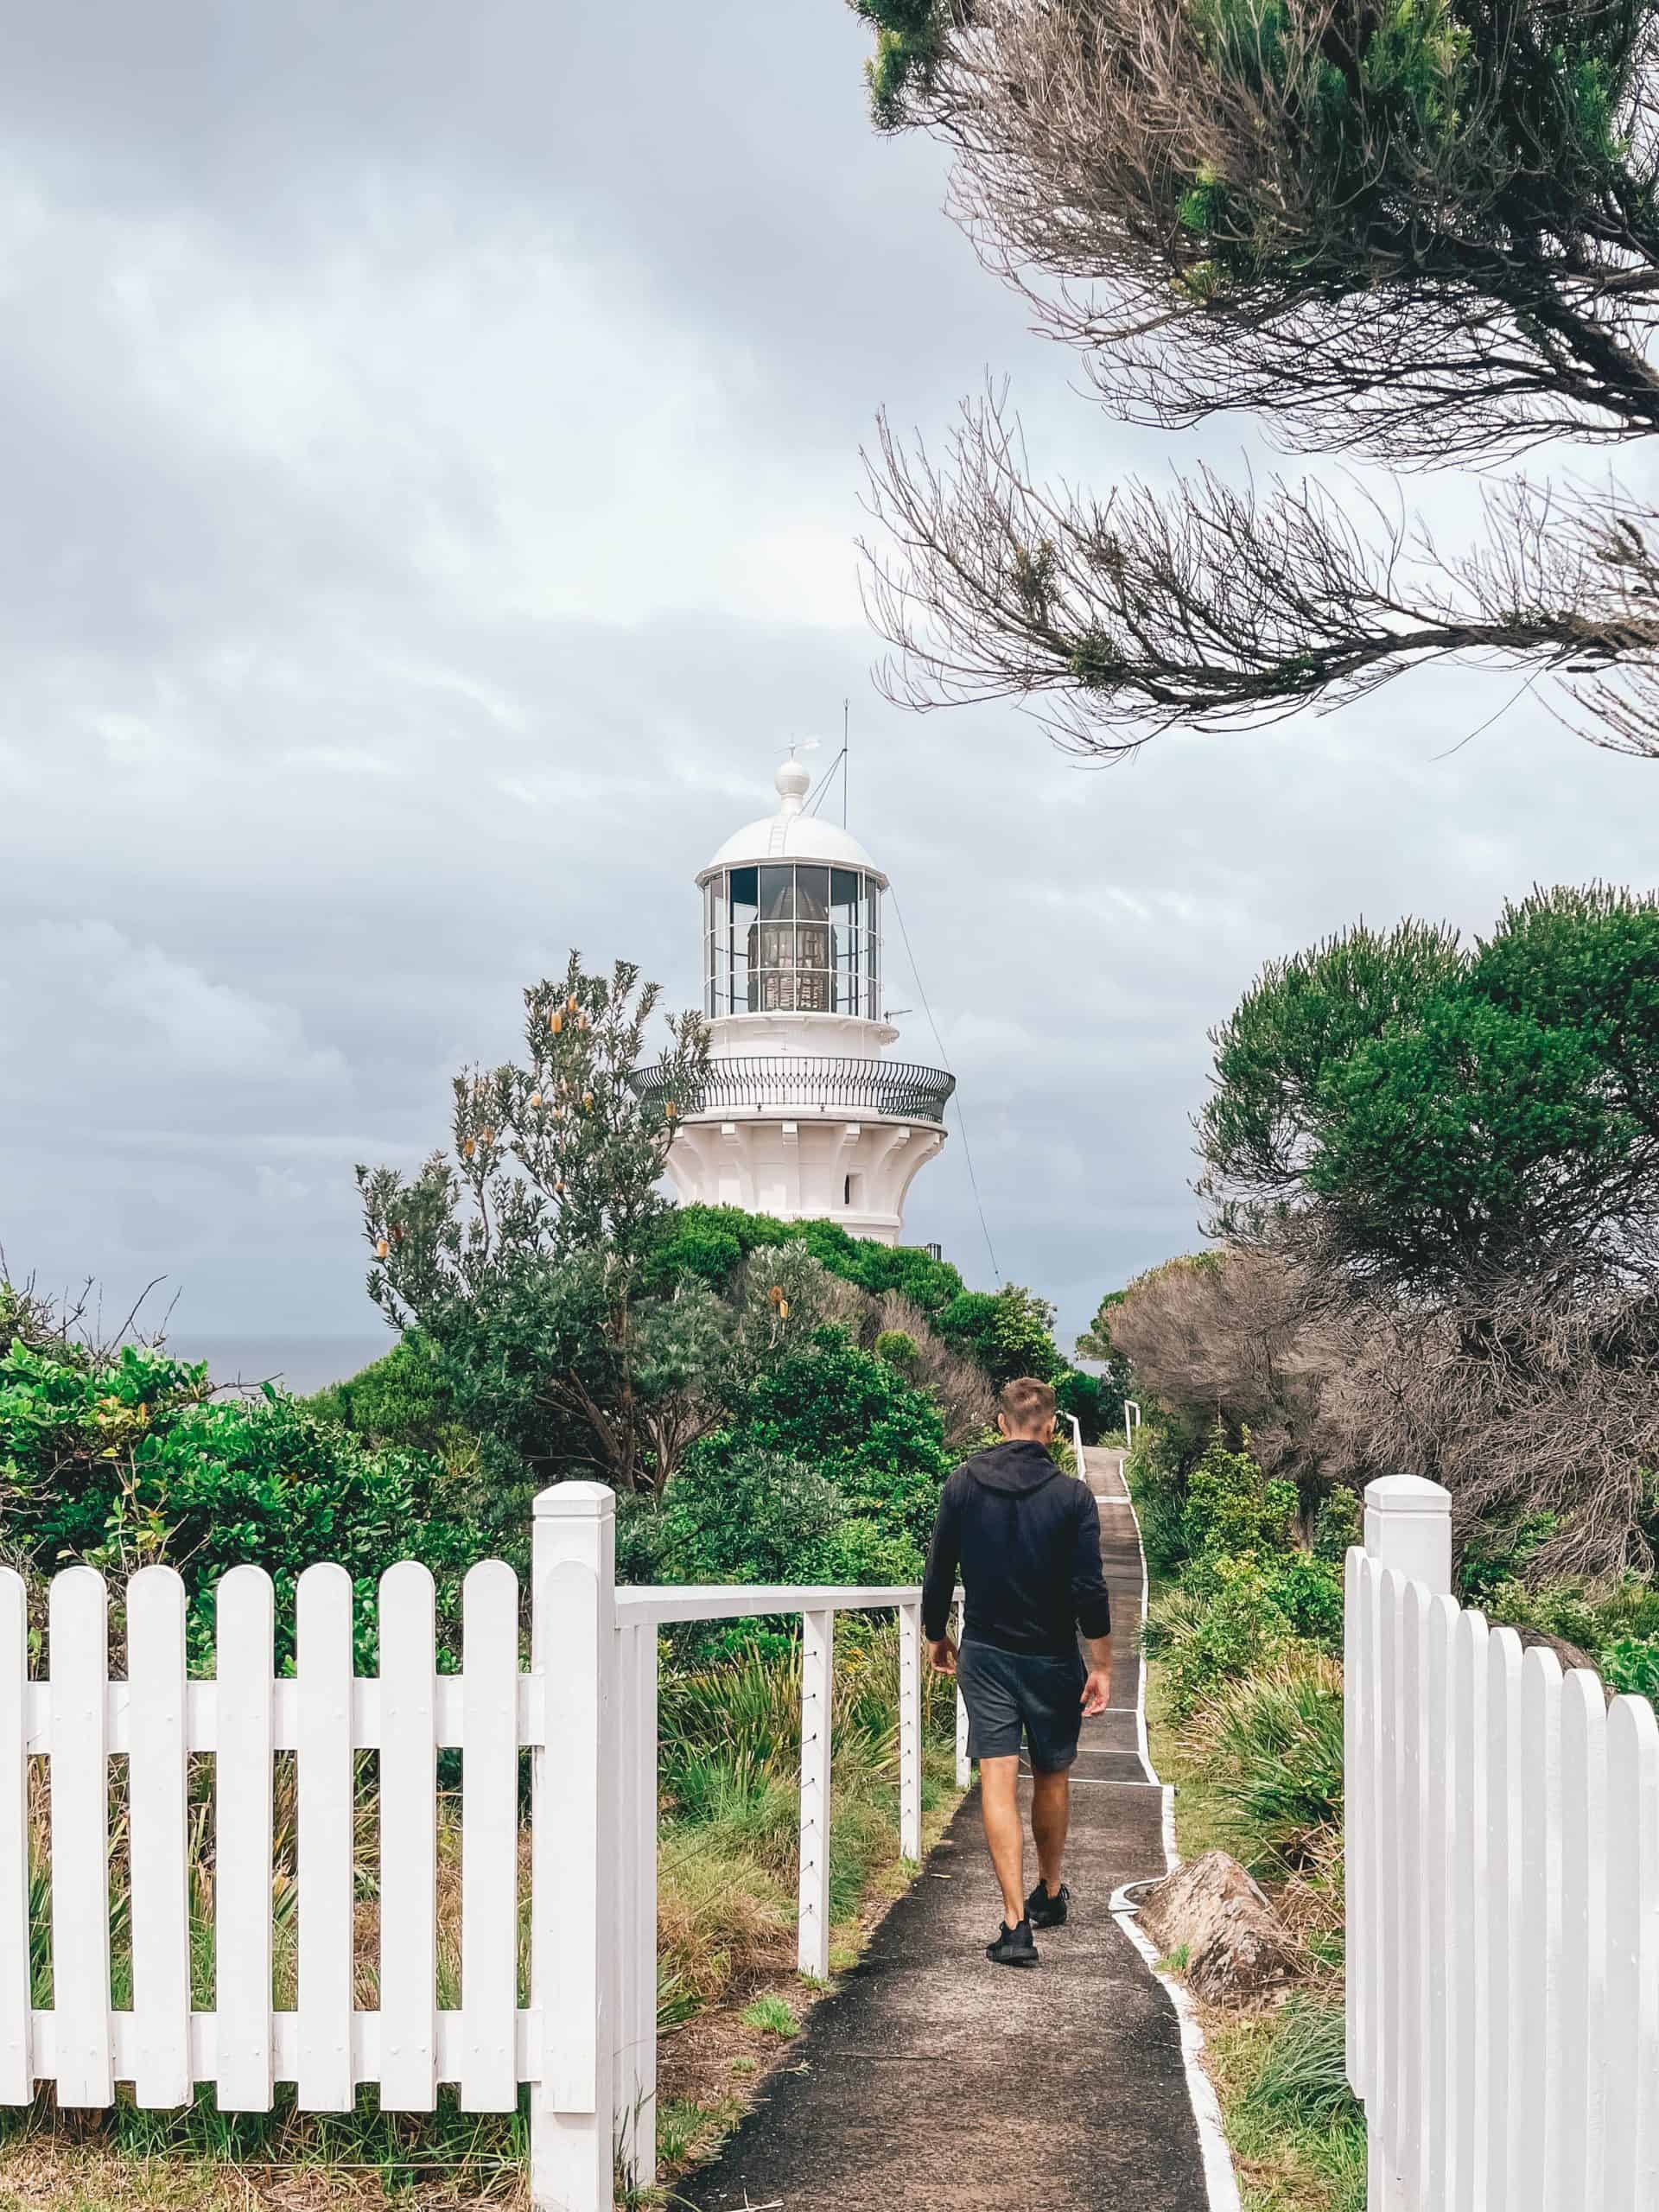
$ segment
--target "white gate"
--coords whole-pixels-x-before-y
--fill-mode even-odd
[[[378,1675],[353,1675],[352,1583],[340,1567],[315,1565],[298,1580],[294,1678],[275,1675],[273,1585],[261,1569],[237,1567],[217,1587],[215,1678],[187,1678],[184,1586],[169,1567],[141,1569],[127,1585],[126,1679],[110,1678],[105,1584],[85,1567],[59,1573],[49,1589],[49,1679],[29,1679],[23,1582],[0,1571],[0,2103],[26,2103],[48,2082],[65,2107],[107,2107],[124,2082],[142,2107],[178,2107],[207,2082],[223,2111],[268,2111],[276,2083],[293,2083],[302,2109],[349,2110],[360,2085],[377,2084],[385,2111],[431,2111],[440,2084],[453,2084],[465,2110],[511,2111],[531,2084],[532,2199],[552,2212],[609,2212],[615,2159],[641,2184],[654,2174],[658,1629],[663,1622],[798,1612],[804,1615],[800,1953],[803,1971],[828,1974],[832,1624],[836,1611],[898,1608],[900,1624],[900,1837],[906,1856],[921,1852],[920,1592],[907,1588],[614,1588],[613,1492],[570,1482],[535,1501],[530,1670],[519,1669],[518,1578],[499,1560],[476,1565],[464,1581],[462,1672],[437,1673],[433,1582],[424,1567],[405,1561],[381,1578]],[[359,1752],[378,1752],[378,2003],[355,2007],[353,1830]],[[213,2009],[192,2008],[188,1759],[213,1758]],[[438,1751],[462,1752],[459,2004],[438,2005]],[[295,1754],[296,2003],[274,2008],[274,1762]],[[52,2004],[34,2007],[30,1955],[29,1796],[33,1760],[48,1768]],[[110,1759],[126,1758],[132,2003],[111,2005]],[[529,2005],[519,2003],[519,1757],[531,1750]]]

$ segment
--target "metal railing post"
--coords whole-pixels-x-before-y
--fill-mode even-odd
[[[798,1964],[801,1974],[827,1980],[830,1969],[830,1833],[831,1797],[834,1611],[811,1611],[803,1614],[803,1649]]]
[[[614,1497],[607,1485],[571,1481],[544,1490],[535,1500],[532,1552],[531,1671],[540,1688],[543,1743],[532,1750],[531,2009],[540,2045],[539,2076],[531,2096],[531,2192],[535,2212],[609,2212],[613,2201],[616,1972],[604,1954],[615,1922],[615,1872],[618,1853],[615,1741]]]

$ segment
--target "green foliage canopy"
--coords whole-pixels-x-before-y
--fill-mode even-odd
[[[1313,1210],[1341,1260],[1357,1274],[1418,1290],[1489,1280],[1514,1267],[1618,1275],[1659,1226],[1659,900],[1605,886],[1539,891],[1506,908],[1492,936],[1464,949],[1448,931],[1410,922],[1381,935],[1361,926],[1268,969],[1215,1038],[1217,1085],[1201,1121],[1200,1146],[1224,1229],[1290,1206]]]
[[[213,1649],[213,1587],[230,1567],[251,1562],[272,1574],[284,1652],[292,1632],[294,1584],[305,1566],[327,1560],[345,1567],[356,1590],[359,1664],[372,1672],[373,1602],[378,1575],[397,1559],[422,1560],[438,1579],[441,1618],[454,1624],[461,1573],[477,1554],[476,1539],[445,1512],[442,1463],[415,1451],[371,1448],[297,1401],[266,1387],[258,1396],[213,1401],[206,1367],[130,1344],[112,1356],[16,1343],[0,1359],[0,1540],[14,1559],[44,1573],[75,1559],[119,1576],[152,1562],[176,1566],[188,1585],[191,1650],[200,1660]]]

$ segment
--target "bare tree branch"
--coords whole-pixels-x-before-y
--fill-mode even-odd
[[[1659,559],[1650,513],[1519,481],[1488,492],[1485,536],[1471,554],[1446,559],[1428,535],[1354,484],[1345,498],[1313,480],[1236,489],[1207,468],[1162,496],[1141,483],[1121,484],[1105,499],[1033,483],[1017,423],[995,393],[964,408],[944,465],[900,444],[884,419],[868,467],[869,510],[880,532],[864,543],[866,611],[896,652],[881,674],[889,697],[914,707],[1017,696],[1038,698],[1064,741],[1083,754],[1120,753],[1176,724],[1216,728],[1260,726],[1314,702],[1327,709],[1362,696],[1416,663],[1466,655],[1510,664],[1536,661],[1558,672],[1589,712],[1596,741],[1643,756],[1659,755]]]

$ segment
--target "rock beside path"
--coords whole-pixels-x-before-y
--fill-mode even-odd
[[[1185,1951],[1184,1977],[1198,1997],[1215,2004],[1255,1996],[1294,1979],[1300,1966],[1295,1944],[1261,1888],[1237,1861],[1221,1851],[1212,1851],[1172,1873],[1145,1894],[1136,1913],[1141,1929],[1165,1955]]]

